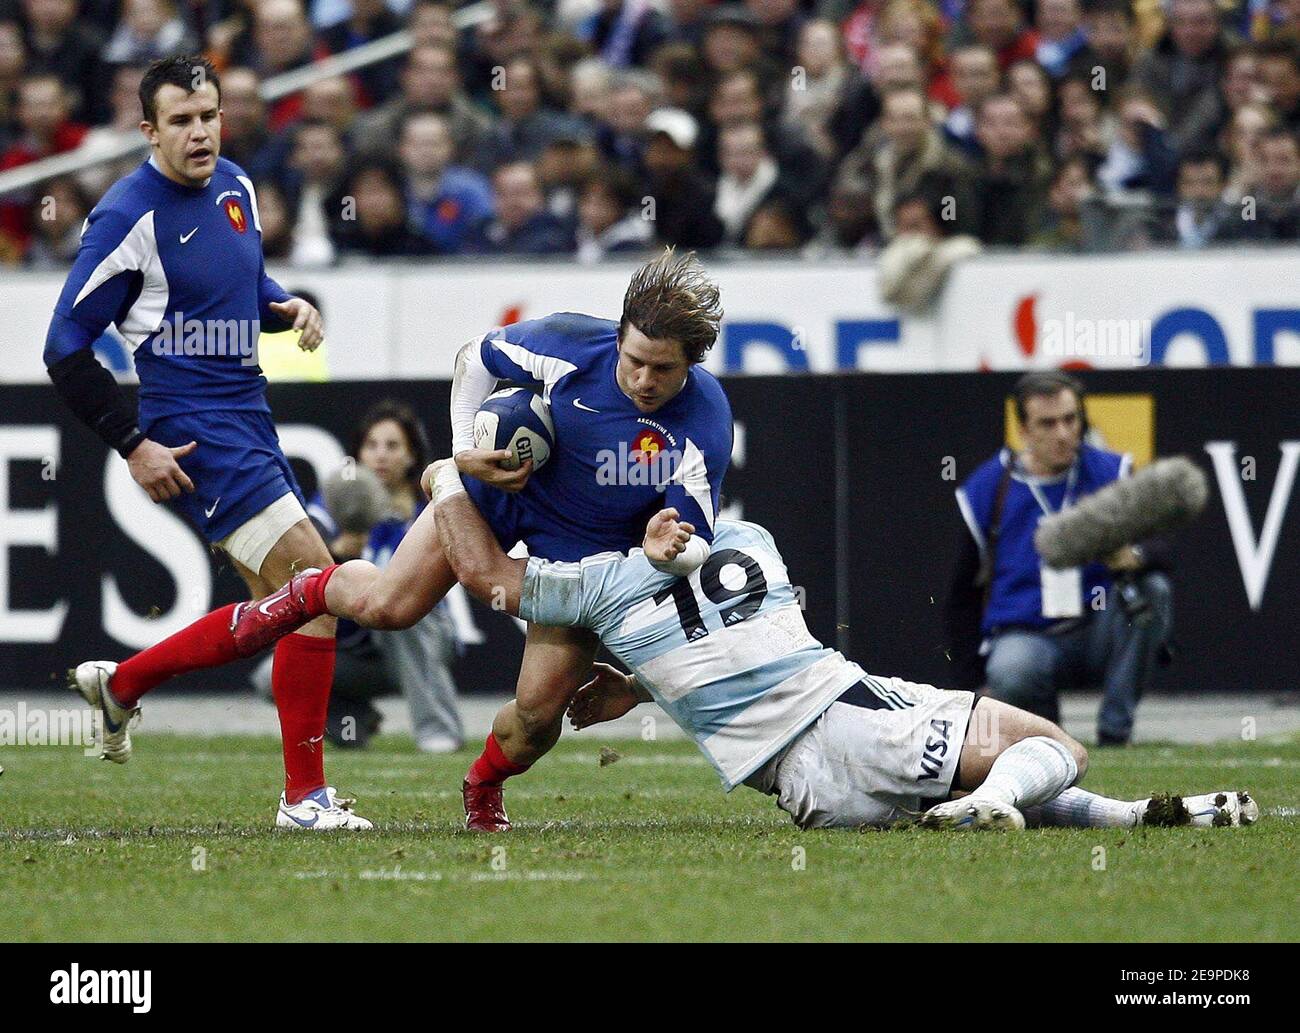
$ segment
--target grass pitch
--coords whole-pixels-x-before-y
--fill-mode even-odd
[[[689,742],[612,742],[622,758],[601,767],[599,733],[567,738],[535,770],[509,783],[507,802],[516,830],[498,837],[463,833],[458,785],[472,753],[430,759],[397,739],[379,738],[367,752],[330,752],[329,776],[381,828],[372,834],[297,834],[271,829],[281,761],[274,739],[151,736],[146,728],[137,736],[135,757],[123,768],[86,758],[78,750],[29,747],[4,751],[0,793],[0,940],[90,940],[765,939],[964,940],[1295,940],[1300,932],[1300,880],[1300,739],[1199,747],[1142,747],[1094,754],[1086,787],[1130,799],[1156,791],[1252,790],[1265,815],[1247,829],[1047,830],[1021,834],[945,835],[920,831],[799,832],[767,797],[743,788],[724,797],[711,770]]]

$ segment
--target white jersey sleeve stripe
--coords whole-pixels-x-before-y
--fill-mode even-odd
[[[157,329],[166,312],[169,298],[169,285],[158,253],[154,225],[154,212],[150,210],[141,216],[115,249],[98,264],[76,297],[73,308],[111,278],[123,272],[140,271],[143,275],[143,284],[137,300],[118,326],[119,331],[132,347],[138,346],[148,335]]]
[[[263,231],[260,223],[260,213],[255,190],[251,179],[245,176],[237,176],[236,179],[245,187],[248,192],[254,227],[259,234]]]
[[[672,478],[672,483],[680,484],[697,503],[708,521],[710,530],[714,527],[715,520],[712,493],[706,464],[703,453],[688,437],[685,442],[682,460]]]
[[[511,361],[543,382],[543,400],[549,405],[551,390],[560,379],[576,370],[576,364],[553,356],[532,352],[520,345],[510,343],[502,339],[492,339],[487,343],[501,352]]]

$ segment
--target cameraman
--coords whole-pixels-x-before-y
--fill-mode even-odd
[[[1165,649],[1172,621],[1172,600],[1162,543],[1150,541],[1125,546],[1102,562],[1060,571],[1044,566],[1032,540],[1039,520],[1130,473],[1131,457],[1103,450],[1083,441],[1087,428],[1083,384],[1062,371],[1038,371],[1025,374],[1013,388],[1023,449],[1018,455],[1005,448],[978,468],[955,493],[968,534],[964,535],[946,614],[949,655],[958,667],[957,683],[965,687],[979,686],[982,666],[986,694],[1058,722],[1060,689],[1101,684],[1105,694],[1098,719],[1099,745],[1124,745],[1131,737],[1137,702],[1148,684],[1156,659]]]

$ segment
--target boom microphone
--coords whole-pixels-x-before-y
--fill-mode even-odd
[[[1041,520],[1035,534],[1035,546],[1047,566],[1062,569],[1103,560],[1124,546],[1189,524],[1199,516],[1208,501],[1209,488],[1205,473],[1188,458],[1179,456],[1158,460],[1129,478],[1122,478],[1081,499],[1074,505]]]
[[[366,533],[385,516],[389,508],[388,494],[380,480],[369,468],[356,464],[345,470],[338,471],[325,480],[321,488],[323,501],[341,532]]]

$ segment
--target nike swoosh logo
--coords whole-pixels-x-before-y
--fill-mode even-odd
[[[220,496],[213,504],[211,508],[204,510],[206,517],[210,519],[218,506],[220,501]]]
[[[197,231],[198,227],[197,226],[187,234],[180,236],[180,243],[183,244],[187,243]]]
[[[577,408],[594,413],[599,413],[599,410],[592,408],[581,403],[580,398],[575,398],[573,403]]]
[[[270,611],[266,608],[284,599],[289,595],[289,585],[263,600],[258,606],[259,611],[267,616],[271,616]]]
[[[110,732],[115,733],[121,729],[122,725],[114,723],[110,717],[104,695],[107,690],[101,677],[101,700],[100,698],[101,711],[106,729]]]
[[[300,819],[288,811],[282,809],[282,812],[298,825],[307,828],[313,827],[319,820],[319,813],[313,815],[310,821]]]

